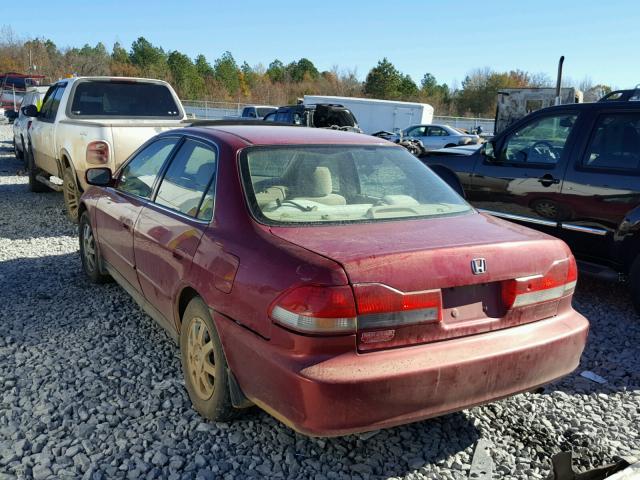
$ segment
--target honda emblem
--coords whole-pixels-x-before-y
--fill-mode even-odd
[[[471,265],[472,273],[475,275],[483,274],[486,273],[487,269],[486,264],[486,260],[483,258],[475,258],[471,261]]]

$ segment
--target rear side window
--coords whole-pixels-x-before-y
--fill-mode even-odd
[[[209,146],[200,142],[188,139],[180,148],[168,169],[159,187],[155,202],[171,209],[192,217],[196,217],[205,220],[210,220],[213,210],[213,200],[215,192],[216,154],[215,150]],[[205,192],[207,193],[206,201],[202,202]]]
[[[162,84],[128,81],[83,81],[77,83],[73,97],[70,114],[76,117],[134,117],[157,118],[174,118],[182,115],[168,87]]]
[[[178,140],[177,138],[166,138],[155,141],[139,152],[135,157],[124,166],[120,175],[117,189],[124,192],[129,193],[145,198],[150,198],[153,191],[153,187],[160,171],[164,163],[170,155]]]
[[[632,113],[618,113],[601,115],[597,120],[593,135],[585,155],[582,160],[582,166],[586,168],[613,170],[638,173],[640,169],[640,112]]]

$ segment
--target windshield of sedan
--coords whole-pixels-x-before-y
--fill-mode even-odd
[[[383,146],[288,146],[284,147],[256,147],[247,149],[243,155],[241,165],[244,185],[251,210],[261,222],[274,225],[342,223],[347,222],[371,222],[397,219],[435,217],[460,214],[471,211],[471,207],[443,181],[428,168],[403,148]]]

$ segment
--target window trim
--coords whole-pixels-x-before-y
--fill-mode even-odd
[[[576,156],[574,166],[575,170],[586,173],[602,173],[615,175],[632,176],[636,177],[640,175],[640,168],[635,170],[610,167],[594,167],[585,165],[584,162],[595,137],[597,128],[601,119],[607,116],[622,115],[636,115],[640,122],[640,111],[636,110],[603,110],[595,114],[591,125],[590,132],[581,154]]]
[[[215,213],[216,199],[218,186],[219,158],[219,149],[214,142],[206,140],[200,137],[187,134],[182,136],[180,141],[170,155],[161,169],[152,191],[152,195],[149,199],[152,204],[157,206],[164,210],[175,213],[189,219],[207,224],[214,220]],[[160,187],[165,177],[168,170],[175,159],[177,154],[188,140],[203,144],[215,152],[215,168],[214,175],[210,178],[202,195],[195,216],[191,216],[168,206],[157,203],[156,198]],[[206,194],[211,186],[213,181],[215,181],[214,198],[214,202],[211,219],[207,220],[197,218]]]

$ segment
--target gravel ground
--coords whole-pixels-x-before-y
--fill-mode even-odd
[[[206,423],[191,408],[183,384],[177,347],[117,285],[91,286],[81,274],[76,229],[64,218],[62,196],[56,193],[36,194],[27,192],[27,180],[11,152],[10,127],[0,127],[0,419],[0,480],[18,478],[131,478],[309,478],[317,480],[336,478],[468,478],[475,446],[482,438],[494,463],[494,478],[544,478],[549,472],[550,455],[573,447],[576,467],[581,470],[611,462],[614,455],[640,454],[640,324],[625,290],[617,286],[581,279],[575,301],[576,308],[590,319],[592,327],[587,348],[578,371],[537,394],[529,393],[439,418],[366,435],[317,440],[297,434],[256,408],[234,424]],[[577,375],[586,369],[605,377],[609,382],[602,386]]]

